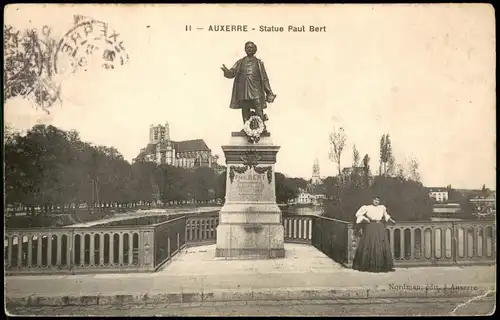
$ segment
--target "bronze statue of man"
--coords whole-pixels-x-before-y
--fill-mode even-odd
[[[267,115],[264,114],[264,109],[267,108],[267,103],[272,103],[276,96],[272,91],[270,86],[269,81],[263,62],[254,56],[257,50],[257,46],[252,42],[245,43],[245,51],[247,56],[237,61],[231,69],[228,69],[223,63],[222,68],[225,77],[230,79],[235,78],[233,86],[230,107],[232,109],[242,109],[243,124],[249,120],[252,108],[263,121],[267,121]]]

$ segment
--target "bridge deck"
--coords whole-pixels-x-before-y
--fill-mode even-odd
[[[66,226],[64,226],[68,228],[85,227],[89,227],[102,224],[134,218],[145,216],[158,215],[191,214],[210,212],[216,210],[220,210],[220,207],[215,206],[213,207],[185,208],[159,209],[138,210],[134,212],[122,214],[117,214],[114,217],[100,220],[81,223]]]
[[[215,245],[195,247],[185,249],[157,273],[127,274],[59,275],[35,276],[7,276],[5,281],[6,297],[11,299],[33,297],[65,297],[129,295],[137,298],[172,293],[195,293],[233,290],[250,293],[253,298],[253,291],[266,290],[286,294],[287,290],[306,290],[310,292],[316,290],[346,290],[350,288],[378,290],[393,285],[420,286],[433,285],[435,290],[446,285],[471,285],[492,288],[495,283],[495,266],[400,268],[393,272],[385,274],[364,273],[344,268],[310,245],[285,244],[286,258],[276,260],[247,260],[239,261],[214,259]],[[389,289],[387,290],[398,291],[404,296],[404,291],[416,291],[411,288]]]

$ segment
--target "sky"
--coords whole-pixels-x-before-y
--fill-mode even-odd
[[[130,162],[148,142],[149,125],[169,123],[171,138],[176,141],[202,138],[223,163],[222,145],[228,143],[231,131],[239,131],[242,127],[240,110],[228,109],[233,81],[222,77],[221,65],[231,66],[244,55],[244,43],[251,40],[259,46],[256,56],[264,61],[276,99],[266,110],[269,117],[268,128],[275,144],[281,146],[277,159],[276,170],[291,176],[310,178],[314,159],[318,158],[321,176],[336,175],[337,167],[328,157],[329,147],[328,136],[333,127],[343,127],[347,135],[347,147],[342,156],[341,167],[352,166],[352,146],[356,146],[362,156],[369,154],[372,171],[378,170],[380,136],[389,133],[396,162],[404,164],[410,156],[418,159],[422,183],[431,187],[451,185],[457,188],[496,188],[495,79],[495,24],[493,7],[485,4],[343,5],[121,5],[8,5],[5,10],[5,22],[18,29],[50,27],[52,36],[59,41],[74,25],[73,15],[78,14],[105,22],[110,30],[115,30],[128,56],[128,62],[110,71],[100,67],[100,60],[92,59],[86,69],[56,75],[61,87],[61,100],[48,114],[35,108],[33,102],[18,97],[5,103],[5,121],[23,131],[38,123],[50,124],[66,130],[76,129],[84,140],[96,144],[116,147]],[[248,25],[249,32],[209,32],[208,25]],[[258,32],[260,26],[305,26],[306,32]],[[308,32],[310,25],[327,27],[325,32]],[[62,53],[56,62],[63,68],[65,57]],[[185,31],[186,25],[192,25],[191,31]]]

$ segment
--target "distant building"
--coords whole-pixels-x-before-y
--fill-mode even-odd
[[[175,142],[170,139],[169,125],[167,121],[164,127],[159,124],[156,126],[151,125],[149,129],[149,143],[145,148],[141,149],[139,154],[133,161],[141,160],[154,162],[158,164],[165,164],[185,168],[208,167],[213,167],[217,165],[217,157],[212,155],[211,151],[206,144],[203,139],[198,139]]]
[[[300,190],[298,195],[296,199],[292,199],[288,202],[291,204],[308,205],[317,205],[321,204],[321,202],[327,198],[326,195],[322,194],[314,194],[310,193],[305,190]]]
[[[312,198],[310,193],[302,192],[298,195],[296,203],[301,204],[307,204],[312,203]]]
[[[323,194],[313,194],[312,197],[314,201],[326,200],[327,198],[327,196]]]
[[[437,187],[439,188],[428,188],[429,196],[429,197],[433,198],[438,202],[444,202],[448,201],[449,196],[448,189],[446,188],[441,188]]]
[[[445,204],[434,204],[433,207],[433,213],[436,214],[441,214],[445,215],[450,214],[454,214],[461,213],[461,208],[460,204],[456,203],[447,203]]]
[[[485,216],[496,215],[496,192],[491,192],[489,195],[485,196],[478,196],[473,198],[469,200],[470,202],[473,206],[473,215],[478,216]]]

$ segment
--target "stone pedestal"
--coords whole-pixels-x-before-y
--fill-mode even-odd
[[[262,135],[259,142],[255,144],[250,143],[244,133],[233,132],[229,145],[222,147],[225,155],[227,168],[226,193],[225,204],[219,213],[219,223],[217,230],[216,257],[221,257],[229,259],[260,259],[279,258],[285,256],[284,245],[284,231],[281,220],[281,211],[276,203],[274,166],[276,162],[276,156],[280,147],[272,144],[270,134]]]

